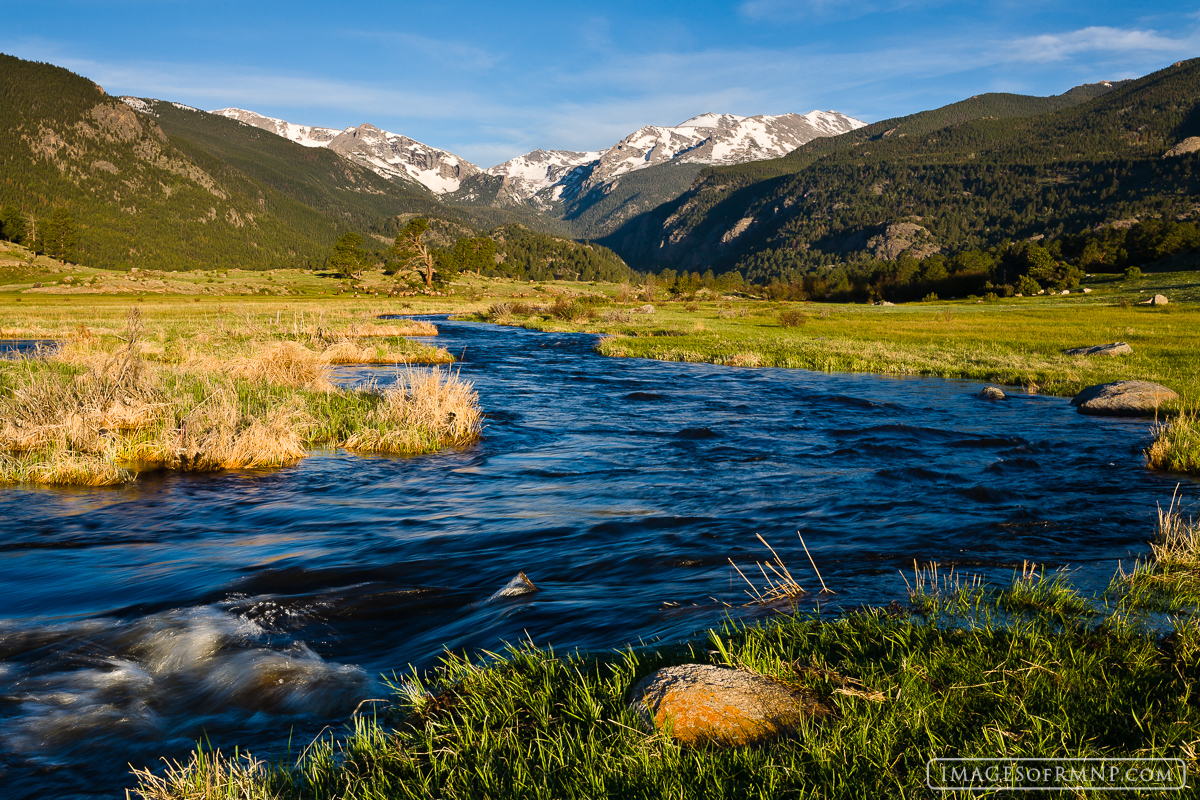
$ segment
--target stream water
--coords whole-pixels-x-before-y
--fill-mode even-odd
[[[472,650],[528,639],[564,650],[679,639],[743,611],[744,586],[727,559],[746,567],[770,556],[754,535],[767,539],[806,588],[819,589],[796,532],[800,530],[833,595],[821,602],[845,607],[906,598],[901,571],[931,559],[1002,582],[1025,560],[1071,570],[1083,589],[1102,589],[1118,565],[1145,553],[1156,503],[1168,502],[1177,479],[1142,468],[1149,422],[1078,416],[1065,399],[1017,394],[1000,403],[979,400],[980,383],[608,359],[595,354],[591,335],[545,333],[438,319],[439,343],[461,357],[461,376],[475,382],[487,419],[483,440],[472,448],[416,458],[364,458],[341,452],[319,453],[285,469],[200,475],[145,475],[126,488],[97,490],[0,489],[0,783],[7,798],[118,797],[131,782],[127,765],[153,765],[159,757],[184,758],[199,738],[268,755],[293,730],[300,747],[327,724],[340,725],[363,699],[385,697],[379,674],[431,666],[444,648]],[[521,570],[541,591],[488,600]],[[340,380],[389,382],[393,369],[345,368]]]

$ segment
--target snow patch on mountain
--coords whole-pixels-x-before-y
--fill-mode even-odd
[[[488,169],[487,173],[505,177],[510,196],[541,206],[610,184],[630,172],[670,162],[711,165],[730,164],[781,157],[814,138],[837,135],[863,127],[866,123],[836,112],[815,110],[805,114],[762,115],[747,117],[732,114],[704,113],[675,126],[644,126],[611,147],[592,153],[538,150]]]
[[[142,99],[130,96],[121,96],[119,99],[134,110],[140,113],[153,116],[157,116],[148,104]]]
[[[516,198],[526,200],[536,197],[549,190],[544,199],[549,200],[559,200],[579,180],[572,180],[580,169],[597,161],[604,151],[583,152],[556,150],[548,151],[539,149],[490,168],[485,172],[505,178],[507,192]]]
[[[270,132],[307,147],[324,147],[365,166],[383,177],[405,183],[416,182],[438,194],[456,191],[465,178],[481,171],[477,166],[451,153],[424,144],[413,139],[365,124],[343,130],[305,126],[235,108],[226,108],[211,112]]]
[[[457,192],[467,178],[484,172],[503,179],[496,199],[506,202],[526,202],[544,208],[614,182],[623,174],[670,162],[711,165],[739,163],[780,157],[819,136],[833,136],[863,127],[865,123],[837,112],[815,110],[805,114],[761,115],[749,117],[709,112],[694,117],[676,126],[644,126],[611,147],[596,151],[536,150],[484,170],[457,155],[366,124],[342,130],[299,125],[234,107],[211,112],[270,132],[304,146],[328,148],[392,180],[419,183],[438,195]]]

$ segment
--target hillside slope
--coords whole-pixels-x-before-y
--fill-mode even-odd
[[[988,223],[981,198],[962,213],[964,194],[996,180],[1024,186],[1023,165],[1065,159],[1068,142],[1055,140],[1047,153],[1044,138],[1083,137],[1069,152],[1091,158],[1087,122],[1068,123],[1072,133],[1055,134],[1039,122],[1058,118],[1133,90],[1133,81],[1084,85],[1061,95],[1045,98],[1005,94],[982,95],[941,108],[880,122],[836,137],[813,140],[784,158],[703,170],[689,191],[673,202],[631,220],[602,240],[638,269],[753,270],[767,250],[773,267],[754,272],[761,279],[867,254],[866,242],[884,231],[888,223],[928,214],[938,220],[939,247],[951,249],[979,245],[1019,234],[1018,225]],[[960,185],[939,190],[927,184],[926,166],[940,170],[953,164],[965,167]],[[1008,196],[987,191],[988,203]]]

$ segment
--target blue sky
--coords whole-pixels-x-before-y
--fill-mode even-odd
[[[65,66],[98,82],[111,93],[168,99],[207,109],[236,106],[299,123],[340,128],[367,122],[457,153],[485,167],[539,147],[580,150],[604,147],[645,124],[671,125],[707,110],[747,115],[832,108],[868,122],[930,108],[990,90],[1053,95],[1080,83],[1139,76],[1200,53],[1200,3],[1066,2],[941,2],[934,0],[745,0],[738,2],[613,2],[590,6],[559,2],[494,3],[451,0],[416,3],[223,2],[42,0],[7,3],[0,28],[0,52]]]

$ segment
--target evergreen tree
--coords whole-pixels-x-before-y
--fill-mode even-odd
[[[362,238],[358,233],[348,232],[337,239],[327,260],[328,267],[348,278],[355,278],[359,272],[366,264],[367,254],[362,248]]]
[[[54,209],[49,216],[39,220],[36,230],[37,238],[34,247],[35,251],[65,262],[73,262],[77,259],[78,239],[78,225],[66,208],[60,206]]]
[[[25,241],[27,232],[26,221],[24,216],[17,207],[10,205],[0,210],[0,238],[19,244]]]

